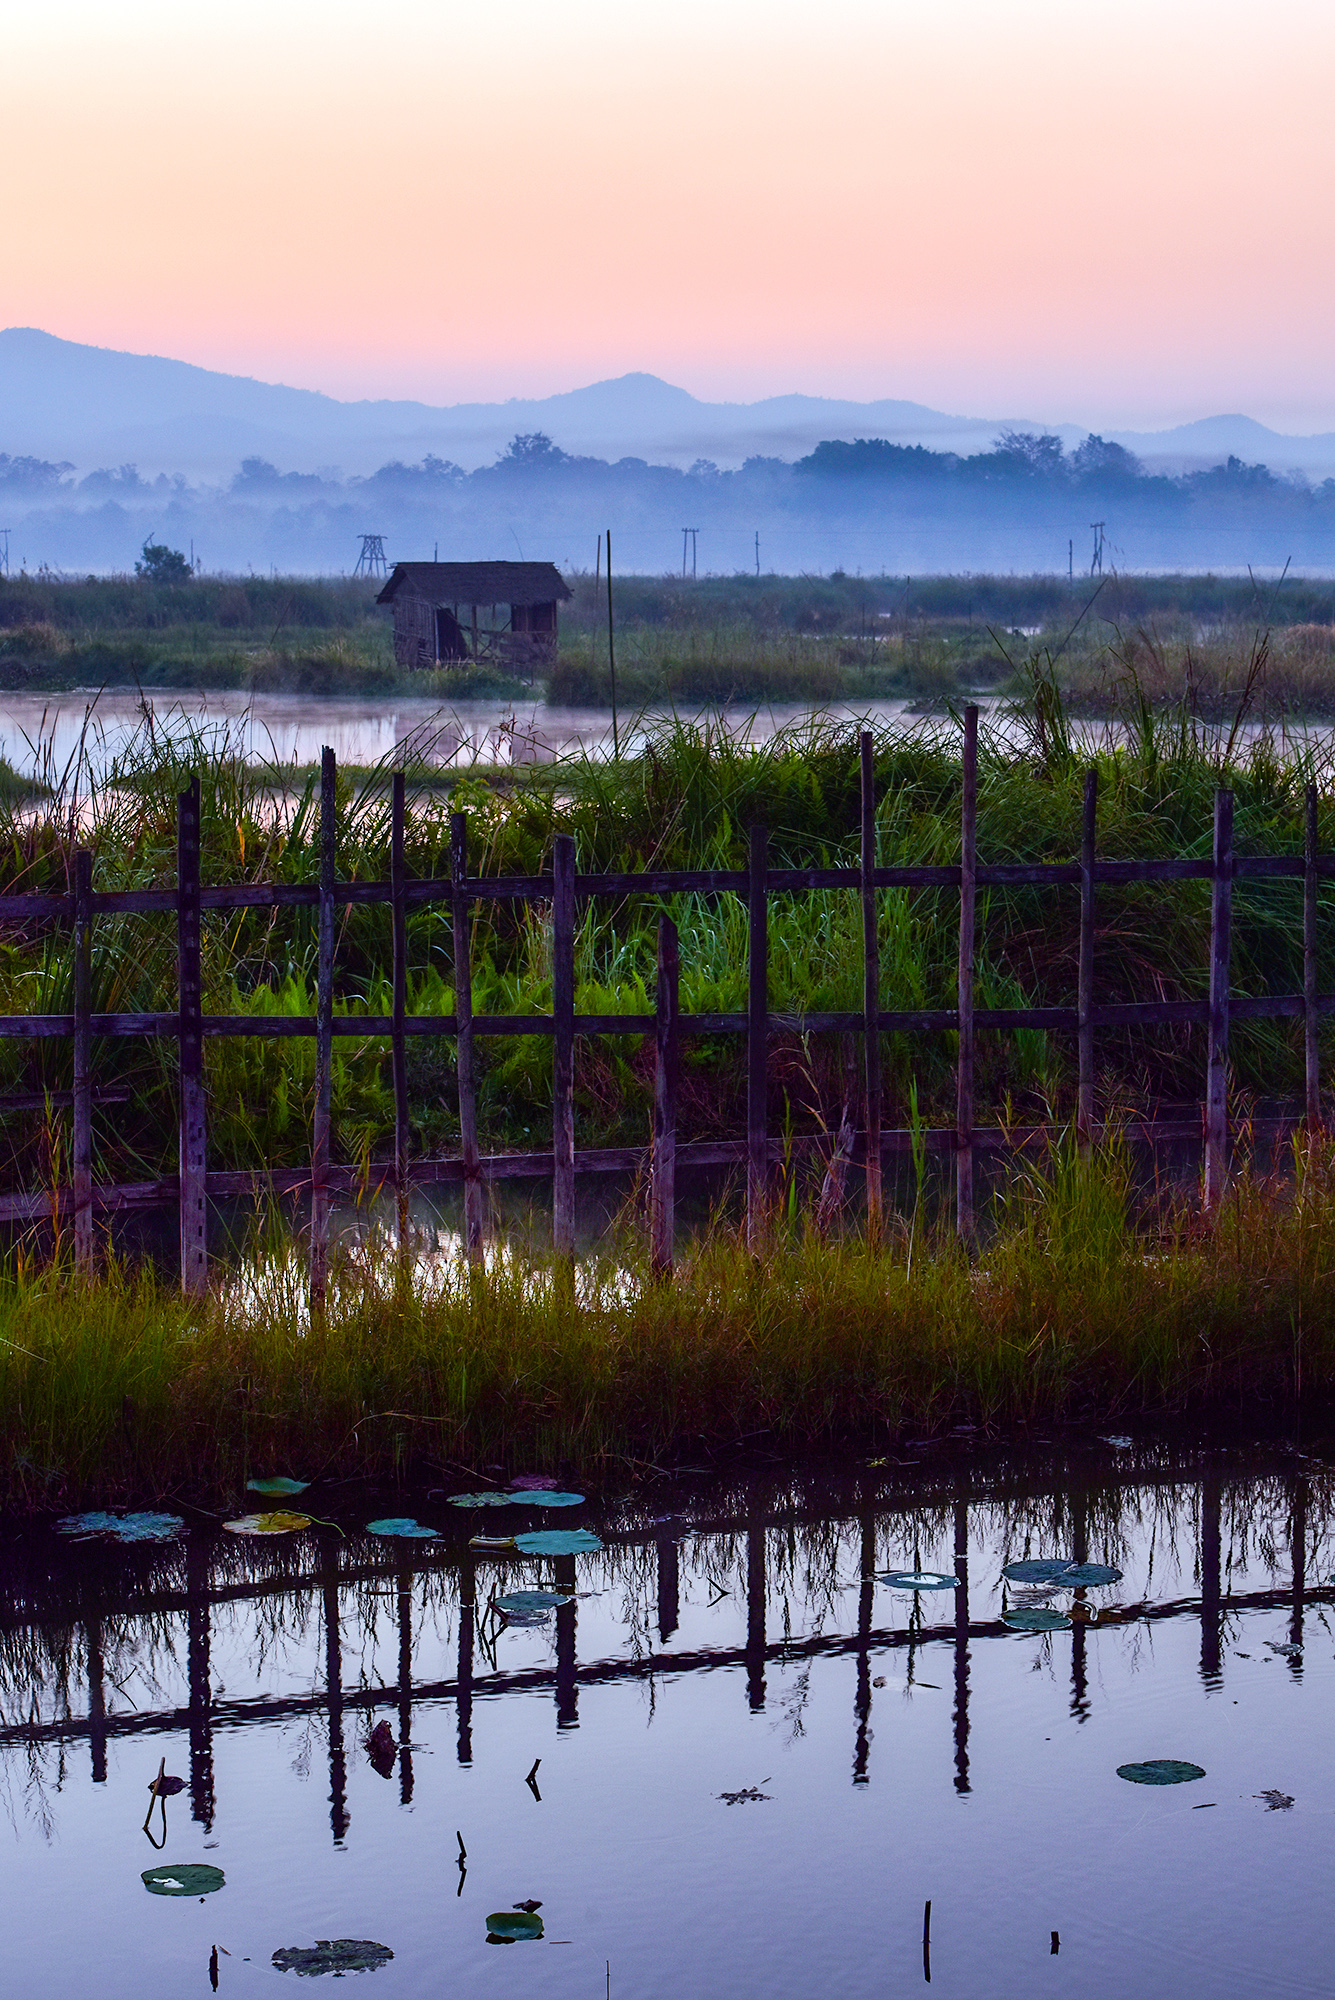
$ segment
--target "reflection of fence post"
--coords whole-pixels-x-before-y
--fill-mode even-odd
[[[747,1529],[747,1638],[746,1653],[748,1702],[752,1712],[762,1712],[765,1703],[766,1603],[766,1540],[764,1527],[752,1526]]]
[[[350,1823],[346,1802],[346,1763],[343,1738],[343,1698],[341,1678],[341,1627],[336,1554],[328,1553],[325,1558],[322,1598],[326,1648],[326,1678],[330,1782],[331,1826],[335,1843],[342,1842]]]
[[[75,854],[75,898],[73,988],[74,1036],[73,1047],[73,1119],[72,1171],[75,1268],[81,1277],[92,1276],[94,1255],[92,1195],[91,1037],[91,970],[92,858],[90,850],[79,848]]]
[[[656,1547],[657,1563],[657,1608],[660,1642],[665,1644],[676,1630],[679,1622],[679,1553],[676,1538],[670,1532],[657,1539]]]
[[[196,1536],[186,1543],[187,1635],[190,1748],[191,1817],[207,1829],[212,1827],[216,1809],[215,1804],[211,1727],[209,1560]]]
[[[1093,768],[1085,774],[1082,816],[1077,1013],[1078,1074],[1077,1129],[1079,1148],[1087,1152],[1092,1144],[1094,1101],[1094,1044],[1092,1016],[1095,937],[1094,876],[1098,775]]]
[[[577,1609],[574,1594],[576,1586],[576,1563],[574,1555],[554,1558],[554,1578],[556,1589],[569,1593],[569,1599],[556,1611],[557,1641],[556,1699],[558,1730],[578,1728],[576,1643]]]
[[[955,1704],[953,1718],[955,1765],[954,1787],[958,1795],[965,1796],[970,1792],[968,1745],[969,1741],[969,1680],[970,1662],[969,1639],[968,1503],[960,1500],[954,1508],[954,1572],[960,1581],[955,1596],[954,1689]]]
[[[1303,1644],[1307,1510],[1310,1484],[1305,1475],[1300,1475],[1294,1480],[1290,1521],[1290,1539],[1292,1578],[1292,1599],[1290,1643],[1301,1648]],[[1301,1674],[1301,1660],[1294,1663],[1297,1673]]]
[[[1201,1488],[1201,1530],[1200,1553],[1201,1579],[1201,1626],[1200,1671],[1203,1681],[1217,1680],[1220,1672],[1221,1560],[1221,1486],[1217,1474],[1205,1474]]]
[[[1088,1718],[1086,1643],[1086,1627],[1081,1619],[1072,1619],[1072,1687],[1070,1714],[1081,1723]],[[1088,1512],[1086,1495],[1082,1490],[1071,1495],[1071,1551],[1076,1563],[1083,1564],[1089,1561]],[[1083,1591],[1076,1591],[1076,1600],[1083,1605],[1085,1600]]]
[[[320,807],[320,881],[318,911],[315,1095],[313,1124],[310,1265],[310,1290],[312,1311],[322,1311],[326,1300],[331,1199],[328,1183],[331,1158],[333,967],[335,914],[334,893],[336,854],[336,764],[334,751],[326,745],[322,751]]]
[[[863,936],[865,1191],[868,1234],[874,1240],[880,1228],[882,1209],[881,1109],[882,1091],[879,1028],[880,994],[878,925],[874,875],[876,863],[876,810],[873,736],[868,731],[860,735],[861,807],[860,878]]]
[[[101,1621],[89,1621],[86,1626],[90,1752],[92,1783],[107,1782],[107,1735]]]
[[[676,1114],[679,1052],[678,1014],[679,986],[678,930],[670,918],[661,916],[658,931],[656,999],[656,1053],[653,1134],[650,1175],[650,1264],[655,1277],[670,1276],[674,1258]]]
[[[976,879],[977,707],[971,705],[964,710],[965,729],[963,747],[961,814],[961,843],[957,1007],[958,1033],[956,1154],[957,1232],[966,1245],[973,1245],[975,1229],[974,1198],[974,978]]]
[[[553,1246],[558,1257],[572,1262],[575,1254],[574,1175],[574,995],[575,889],[575,844],[572,835],[556,835],[553,851],[552,955],[553,988]]]
[[[1231,920],[1233,877],[1233,793],[1227,789],[1215,793],[1209,994],[1208,1052],[1207,1060],[1204,1196],[1206,1210],[1217,1209],[1225,1189],[1228,1154],[1228,1068]]]
[[[178,799],[178,880],[177,903],[178,957],[179,1139],[179,1205],[181,1284],[187,1295],[202,1296],[207,1290],[206,1193],[206,1117],[203,1066],[200,861],[201,839],[199,779],[196,775]]]
[[[407,973],[405,844],[405,773],[401,770],[393,772],[391,815],[392,1008],[392,1068],[395,1105],[395,1178],[399,1255],[406,1264],[408,1252],[410,1132],[405,1033]]]
[[[872,1703],[870,1664],[870,1639],[875,1579],[875,1519],[872,1504],[868,1501],[861,1515],[860,1557],[860,1581],[855,1706],[854,1712],[857,1724],[853,1765],[853,1783],[860,1786],[869,1783],[870,1718]]]
[[[398,1577],[399,1655],[398,1690],[399,1746],[401,1804],[411,1805],[414,1785],[411,1744],[412,1688],[412,1571],[405,1565],[400,1567]]]
[[[456,1689],[457,1709],[457,1758],[459,1763],[466,1766],[471,1764],[471,1727],[475,1618],[476,1575],[474,1559],[466,1555],[460,1565],[460,1619],[458,1665]]]
[[[1317,786],[1313,783],[1306,786],[1305,805],[1304,911],[1304,1018],[1306,1119],[1309,1130],[1313,1132],[1323,1123],[1320,1088],[1317,932],[1318,914],[1318,849]]]
[[[480,1178],[476,1110],[473,1021],[471,982],[471,931],[470,912],[464,888],[467,876],[467,815],[452,813],[450,843],[456,1034],[456,1068],[462,1166],[465,1251],[471,1264],[481,1260],[483,1237],[483,1192]]]
[[[749,839],[748,906],[748,978],[747,1201],[747,1244],[752,1251],[760,1249],[768,1227],[767,1069],[767,979],[768,957],[767,918],[767,828],[753,825]]]

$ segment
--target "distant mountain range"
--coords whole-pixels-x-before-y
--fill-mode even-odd
[[[953,416],[907,400],[855,402],[793,394],[749,403],[708,403],[649,374],[635,373],[549,397],[438,407],[412,401],[340,401],[327,395],[215,372],[182,362],[78,344],[33,328],[0,330],[0,452],[71,463],[81,472],[133,462],[143,476],[182,474],[191,479],[228,480],[244,457],[261,457],[285,471],[366,475],[390,461],[418,462],[429,454],[471,468],[490,463],[516,433],[543,431],[566,452],[614,460],[631,457],[683,468],[702,458],[730,468],[753,456],[796,460],[824,439],[866,437],[966,455],[986,450],[1001,429],[1050,430],[1071,447],[1086,435],[1086,427],[1018,416],[988,419]],[[1161,432],[1108,432],[1154,470],[1179,473],[1234,456],[1322,479],[1335,473],[1335,434],[1284,436],[1243,415],[1218,415]]]

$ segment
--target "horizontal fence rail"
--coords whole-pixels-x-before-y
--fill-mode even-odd
[[[393,1187],[404,1242],[411,1187],[463,1183],[466,1253],[475,1261],[483,1250],[485,1184],[509,1178],[550,1177],[553,1190],[553,1242],[559,1256],[573,1257],[575,1175],[648,1170],[651,1265],[660,1276],[671,1271],[676,1168],[725,1166],[745,1169],[748,1243],[759,1245],[768,1224],[774,1164],[793,1156],[828,1157],[823,1209],[841,1193],[848,1164],[863,1163],[869,1231],[880,1228],[882,1160],[922,1149],[954,1158],[957,1231],[969,1243],[975,1229],[974,1157],[1048,1143],[1051,1126],[977,1126],[973,1104],[977,1033],[1036,1030],[1072,1035],[1077,1045],[1077,1133],[1086,1148],[1106,1130],[1094,1117],[1095,1031],[1156,1026],[1203,1026],[1207,1044],[1201,1119],[1147,1116],[1118,1125],[1151,1141],[1203,1141],[1206,1205],[1219,1203],[1229,1167],[1228,1041],[1233,1020],[1303,1019],[1306,1122],[1321,1123],[1318,1023],[1335,1005],[1317,986],[1318,883],[1335,879],[1335,856],[1317,852],[1316,786],[1308,785],[1302,856],[1238,856],[1233,849],[1233,794],[1216,793],[1211,857],[1102,861],[1096,854],[1097,773],[1086,774],[1078,860],[994,865],[976,856],[977,709],[964,712],[960,862],[941,866],[878,866],[872,736],[861,736],[861,835],[858,867],[770,867],[766,828],[752,827],[746,869],[578,873],[573,838],[556,836],[551,875],[469,876],[466,815],[452,814],[449,876],[412,879],[404,869],[405,780],[392,778],[390,881],[338,880],[334,752],[322,752],[319,883],[202,885],[199,784],[179,796],[176,887],[107,892],[93,888],[91,854],[77,850],[72,894],[0,895],[0,922],[24,930],[53,921],[71,926],[73,1013],[0,1015],[0,1039],[71,1038],[74,1050],[73,1092],[0,1098],[0,1111],[62,1101],[72,1107],[71,1184],[0,1196],[0,1222],[71,1218],[78,1268],[94,1267],[93,1218],[170,1203],[179,1206],[183,1287],[195,1294],[207,1288],[207,1200],[262,1192],[311,1195],[310,1270],[313,1304],[323,1302],[333,1196]],[[574,1011],[577,910],[600,897],[670,897],[689,891],[738,896],[747,912],[748,993],[745,1011],[682,1013],[676,928],[660,918],[654,1011],[588,1015]],[[302,1169],[209,1172],[203,1042],[213,1037],[314,1038],[316,1083],[310,1166]],[[1101,885],[1198,881],[1212,885],[1207,997],[1095,1005],[1096,892]],[[175,1178],[99,1186],[92,1178],[92,1107],[121,1097],[92,1089],[94,1041],[103,1037],[160,1037],[179,1048],[180,1168]],[[1079,893],[1078,991],[1075,1005],[991,1008],[975,1004],[976,904],[979,889],[1067,886]],[[311,908],[317,915],[317,1013],[306,1017],[203,1013],[200,921],[209,912]],[[798,1013],[767,1004],[770,899],[830,889],[860,896],[863,939],[862,1010]],[[955,1006],[888,1010],[881,1005],[876,892],[903,888],[957,891],[960,917]],[[773,1033],[861,1035],[860,1129],[847,1116],[838,1136],[779,1140],[767,1133],[767,1050]],[[474,906],[509,901],[551,908],[554,1006],[551,1014],[474,1014],[469,934]],[[478,1147],[475,1044],[478,1037],[549,1036],[553,1044],[553,1143],[540,1151],[483,1156]],[[576,1037],[648,1037],[656,1050],[652,1129],[642,1147],[578,1149],[573,1085]],[[172,912],[178,943],[178,1007],[172,1013],[95,1013],[91,1007],[91,935],[101,917]],[[1233,883],[1288,880],[1303,883],[1303,992],[1244,996],[1230,990]],[[343,1038],[389,1043],[396,1110],[393,1158],[366,1168],[334,1161],[331,1107],[332,1042]],[[947,1128],[882,1128],[880,1034],[956,1034],[956,1124]],[[734,1139],[679,1143],[676,1111],[681,1038],[734,1035],[746,1038],[746,1133]],[[393,927],[392,1013],[351,1017],[333,1012],[338,910],[387,906]],[[460,1138],[455,1156],[412,1158],[405,1052],[409,1038],[454,1037]],[[431,904],[451,913],[456,1007],[451,1014],[407,1014],[407,913]],[[1250,1133],[1271,1138],[1292,1129],[1295,1119],[1247,1120]]]

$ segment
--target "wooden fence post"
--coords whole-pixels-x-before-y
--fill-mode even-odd
[[[476,1114],[473,1020],[471,986],[471,932],[470,911],[464,888],[467,875],[467,815],[461,812],[450,815],[450,847],[456,1030],[456,1065],[462,1166],[465,1250],[470,1264],[481,1260],[483,1237],[483,1191],[480,1177]]]
[[[404,771],[393,772],[391,810],[391,894],[393,969],[392,1025],[392,1066],[395,1107],[395,1182],[397,1206],[398,1245],[401,1258],[406,1258],[408,1249],[410,1173],[409,1160],[410,1135],[405,1032],[407,967],[406,920],[406,884],[404,850],[406,801]]]
[[[1305,804],[1304,929],[1303,970],[1306,1120],[1309,1131],[1315,1132],[1323,1123],[1320,1086],[1317,932],[1318,916],[1318,859],[1317,786],[1313,783],[1306,787]]]
[[[873,1240],[879,1233],[882,1217],[881,1103],[881,1051],[879,1035],[880,990],[877,909],[873,875],[876,864],[875,774],[873,734],[863,731],[860,737],[861,801],[860,886],[862,912],[864,965],[863,969],[865,1153],[865,1190],[868,1234]]]
[[[976,884],[977,706],[971,705],[965,708],[962,779],[960,895],[957,988],[958,1041],[956,1149],[957,1231],[962,1241],[971,1246],[975,1235],[974,1198],[974,971]]]
[[[1094,768],[1085,773],[1083,802],[1080,865],[1080,898],[1077,1015],[1078,1088],[1077,1111],[1077,1130],[1079,1149],[1088,1153],[1092,1144],[1094,1107],[1094,1043],[1092,1018],[1095,934],[1094,876],[1098,775]]]
[[[92,1197],[91,1009],[92,854],[83,847],[75,851],[73,1100],[72,1181],[75,1267],[80,1277],[92,1277],[94,1256]]]
[[[1213,871],[1206,1104],[1204,1200],[1207,1211],[1218,1208],[1226,1183],[1228,1154],[1228,1081],[1229,999],[1233,865],[1233,793],[1229,790],[1218,790],[1215,795],[1213,847]]]
[[[187,1294],[200,1297],[207,1291],[206,1120],[203,1070],[200,865],[200,784],[197,775],[178,799],[178,1038],[180,1089],[179,1118],[179,1205],[181,1284]]]
[[[553,1243],[557,1256],[573,1261],[575,1250],[574,1179],[574,949],[575,927],[575,842],[571,835],[556,835],[553,851],[552,956],[553,970]]]
[[[325,745],[322,750],[320,809],[320,874],[318,916],[315,1098],[313,1124],[310,1265],[310,1291],[312,1312],[322,1311],[326,1300],[331,1199],[328,1182],[331,1159],[333,972],[335,913],[334,891],[336,860],[336,761],[333,749]]]
[[[768,944],[767,929],[767,827],[752,826],[749,841],[748,916],[748,998],[747,1183],[747,1244],[754,1251],[763,1244],[768,1222],[767,1055],[768,1012],[767,1003]]]
[[[671,1274],[674,1256],[676,1119],[679,1049],[678,1013],[679,1001],[679,952],[677,928],[669,917],[660,916],[658,932],[656,998],[656,1053],[654,1114],[650,1190],[650,1249],[652,1274],[663,1278]]]

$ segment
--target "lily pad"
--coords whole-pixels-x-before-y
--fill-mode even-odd
[[[1012,1629],[1026,1631],[1050,1631],[1070,1628],[1073,1622],[1067,1614],[1042,1606],[1038,1607],[1012,1609],[1003,1614],[1003,1623]]]
[[[1130,1763],[1117,1767],[1117,1775],[1127,1781],[1144,1785],[1162,1786],[1194,1781],[1206,1777],[1205,1769],[1194,1763],[1171,1759],[1155,1759],[1142,1762]]]
[[[515,1496],[519,1503],[541,1507],[562,1508],[585,1504],[585,1497],[581,1494],[550,1490],[529,1490]]]
[[[543,1919],[535,1913],[513,1909],[507,1911],[495,1912],[487,1915],[488,1941],[504,1942],[531,1941],[541,1939],[543,1935]]]
[[[56,1525],[59,1533],[81,1538],[102,1536],[125,1543],[164,1542],[175,1540],[186,1525],[181,1517],[163,1513],[139,1512],[120,1516],[94,1512],[65,1517]]]
[[[1093,1563],[1073,1564],[1063,1572],[1059,1580],[1062,1587],[1083,1588],[1108,1586],[1122,1580],[1124,1572],[1115,1567]]]
[[[496,1608],[510,1614],[544,1613],[549,1610],[559,1608],[574,1601],[570,1594],[543,1590],[518,1590],[493,1599]]]
[[[1045,1559],[1010,1563],[1003,1568],[1002,1575],[1009,1581],[1036,1584],[1066,1581],[1067,1573],[1076,1566],[1070,1559]]]
[[[311,1524],[310,1517],[300,1513],[287,1511],[275,1511],[239,1517],[223,1523],[225,1530],[238,1535],[279,1535],[308,1528]]]
[[[439,1539],[438,1531],[420,1524],[412,1517],[390,1517],[367,1523],[367,1531],[377,1536],[413,1539]]]
[[[347,1972],[375,1970],[393,1958],[393,1951],[376,1941],[344,1938],[332,1940],[317,1940],[312,1947],[283,1947],[272,1954],[273,1967],[282,1971],[292,1970],[300,1976],[313,1976],[325,1973],[341,1976]]]
[[[515,1546],[523,1553],[540,1555],[559,1556],[596,1552],[605,1546],[596,1535],[585,1529],[560,1530],[552,1529],[531,1531],[518,1534],[514,1537]]]
[[[468,1545],[470,1549],[476,1552],[500,1552],[509,1550],[515,1547],[515,1539],[511,1537],[477,1535],[471,1537]]]
[[[158,1796],[174,1796],[182,1792],[186,1787],[186,1781],[178,1776],[166,1775],[149,1781],[147,1788]]]
[[[461,1493],[448,1496],[447,1504],[458,1507],[475,1508],[508,1506],[516,1504],[515,1494],[507,1491],[485,1490],[487,1491]]]
[[[208,1864],[193,1863],[176,1865],[164,1864],[142,1872],[141,1878],[149,1892],[157,1895],[183,1897],[200,1897],[214,1892],[224,1887],[225,1879],[223,1871]]]
[[[902,1571],[882,1574],[877,1580],[896,1590],[906,1592],[919,1592],[955,1589],[960,1588],[960,1579],[954,1574],[914,1571]]]
[[[510,1483],[511,1489],[517,1491],[557,1490],[560,1482],[554,1477],[546,1475],[518,1475]]]
[[[287,1497],[296,1495],[307,1490],[309,1482],[295,1480],[285,1476],[275,1476],[261,1479],[251,1479],[246,1482],[247,1489],[268,1497]]]

